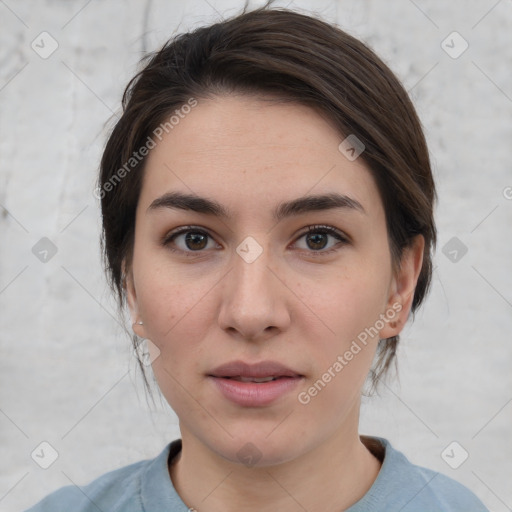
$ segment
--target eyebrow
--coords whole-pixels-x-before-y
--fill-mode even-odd
[[[367,213],[360,202],[348,196],[337,193],[328,193],[329,194],[303,196],[289,201],[280,203],[272,212],[273,219],[277,222],[290,217],[310,212],[331,210],[334,209],[344,209],[350,211],[357,211],[366,215]],[[169,192],[154,200],[148,207],[147,212],[159,210],[163,208],[193,211],[199,213],[218,217],[224,219],[231,219],[233,216],[229,210],[219,203],[210,199],[192,194],[188,194],[174,191],[175,192]]]

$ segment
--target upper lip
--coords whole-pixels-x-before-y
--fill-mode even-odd
[[[275,377],[287,376],[288,377],[302,377],[302,375],[278,362],[269,360],[251,364],[240,360],[236,360],[220,365],[210,372],[209,376],[220,377],[250,377],[254,378]]]

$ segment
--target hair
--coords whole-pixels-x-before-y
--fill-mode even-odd
[[[432,254],[436,244],[436,229],[432,210],[437,197],[432,174],[428,150],[420,122],[408,94],[393,73],[369,47],[336,26],[311,16],[281,8],[270,8],[271,0],[263,7],[247,12],[247,6],[235,17],[173,37],[159,50],[145,56],[142,61],[145,65],[129,82],[122,97],[122,114],[108,138],[101,161],[98,185],[103,225],[101,245],[108,280],[122,311],[125,301],[124,268],[130,269],[134,240],[135,214],[141,187],[146,158],[138,153],[172,114],[193,100],[213,98],[228,94],[264,95],[312,107],[328,118],[339,131],[341,137],[355,135],[366,146],[361,156],[374,178],[384,206],[393,270],[398,271],[404,249],[411,246],[416,235],[423,235],[425,242],[422,266],[414,293],[411,310],[413,316],[428,292],[432,275]],[[375,361],[370,373],[373,389],[394,360],[399,339],[399,335],[379,341]],[[144,367],[139,358],[139,364],[148,389]],[[133,342],[135,348],[138,339],[134,335]]]

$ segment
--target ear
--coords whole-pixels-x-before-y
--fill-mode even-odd
[[[126,295],[126,299],[131,318],[133,332],[141,338],[145,338],[145,333],[144,326],[137,323],[143,320],[140,317],[135,284],[131,267],[127,271],[125,263],[123,260],[122,269],[122,285]]]
[[[422,266],[425,241],[423,235],[417,235],[410,246],[404,249],[400,263],[400,268],[396,271],[391,283],[387,306],[384,314],[387,319],[385,327],[380,332],[380,339],[390,338],[399,334],[405,326],[411,309],[417,282]]]

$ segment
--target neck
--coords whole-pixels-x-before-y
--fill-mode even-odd
[[[380,469],[380,463],[363,444],[355,428],[352,432],[340,430],[313,449],[288,462],[262,467],[249,467],[226,460],[210,450],[186,429],[182,429],[182,450],[169,468],[169,473],[175,489],[186,504],[199,512],[263,511],[302,512],[323,512],[327,510],[344,510],[362,498],[374,482]]]

